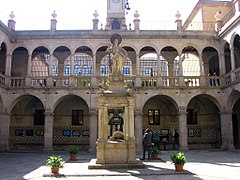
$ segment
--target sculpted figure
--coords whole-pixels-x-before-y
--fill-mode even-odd
[[[107,53],[111,53],[112,56],[111,57],[109,61],[109,63],[110,69],[112,74],[120,74],[122,73],[122,69],[125,62],[127,58],[128,54],[126,50],[119,45],[121,43],[122,39],[120,35],[116,34],[114,34],[111,39],[112,44],[106,51]]]

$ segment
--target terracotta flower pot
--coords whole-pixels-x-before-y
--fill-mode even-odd
[[[152,153],[151,155],[151,159],[156,160],[158,159],[158,155],[160,154],[156,153]]]
[[[77,154],[70,154],[70,159],[72,160],[76,160],[77,158]]]
[[[51,170],[53,174],[58,174],[59,172],[59,167],[52,167]]]
[[[183,171],[183,168],[184,164],[175,164],[175,171]]]

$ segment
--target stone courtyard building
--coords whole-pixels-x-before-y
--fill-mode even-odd
[[[93,26],[92,30],[57,30],[57,15],[54,11],[52,15],[50,30],[26,31],[15,30],[14,14],[11,14],[7,26],[0,20],[0,147],[1,151],[25,149],[37,150],[62,150],[72,144],[77,145],[82,149],[95,151],[98,129],[98,111],[97,98],[104,86],[108,84],[110,70],[109,63],[110,56],[105,52],[110,44],[110,37],[116,33],[121,35],[122,39],[121,46],[128,52],[128,58],[122,70],[125,84],[133,90],[135,101],[134,117],[135,131],[135,139],[138,151],[142,150],[142,134],[148,126],[154,133],[154,141],[162,146],[163,139],[167,141],[167,149],[172,149],[172,134],[177,128],[180,136],[180,149],[185,150],[195,148],[210,148],[232,149],[240,147],[240,8],[240,0],[225,1],[207,0],[199,0],[186,22],[182,22],[180,12],[176,13],[175,29],[143,30],[141,26],[140,14],[136,10],[132,26],[127,26],[125,14],[127,0],[108,0],[106,25],[99,27],[98,13],[94,12]],[[114,130],[125,125],[122,121],[116,124],[110,120],[113,113],[110,113],[108,134],[110,137]]]

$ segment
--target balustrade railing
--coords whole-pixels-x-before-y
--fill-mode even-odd
[[[144,87],[148,88],[155,87],[198,87],[205,86],[212,87],[227,86],[234,82],[239,82],[240,78],[240,67],[233,72],[229,73],[222,77],[220,76],[207,76],[203,77],[195,76],[178,76],[172,77],[166,76],[156,77],[158,76],[148,77],[140,77],[136,78],[135,76],[129,77],[131,76],[125,76],[124,79],[125,84],[132,87]],[[45,87],[56,88],[62,88],[66,87],[77,88],[82,88],[102,86],[104,87],[108,86],[109,82],[109,78],[107,76],[103,76],[93,77],[95,78],[94,82],[92,76],[67,76],[59,77],[55,76],[51,77],[30,77],[26,78],[22,77],[13,77],[9,78],[5,76],[0,74],[0,85],[7,87],[21,88],[26,87],[41,88]]]
[[[222,26],[224,26],[236,13],[236,8],[239,10],[238,6],[239,4],[238,0],[236,1],[235,1],[228,13],[222,18]]]

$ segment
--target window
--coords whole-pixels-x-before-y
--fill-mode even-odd
[[[187,124],[190,124],[188,125],[193,124],[197,124],[197,111],[196,111],[193,109],[188,109],[187,112]]]
[[[153,109],[149,110],[148,111],[148,119],[149,125],[160,125],[160,110],[156,109],[151,110]]]
[[[89,74],[89,69],[88,65],[84,65],[82,68],[82,75],[85,76]]]
[[[74,75],[77,75],[75,76],[80,75],[80,66],[79,65],[75,65],[74,68]]]
[[[72,125],[83,125],[83,110],[72,110]]]
[[[71,67],[70,65],[66,65],[65,70],[65,75],[68,76],[70,75]]]
[[[106,66],[105,65],[101,65],[100,70],[100,74],[103,75],[107,74]]]
[[[34,115],[34,125],[44,125],[45,113],[44,115],[45,111],[43,110],[35,110]]]
[[[130,75],[130,68],[128,67],[123,67],[123,74],[126,75]]]

